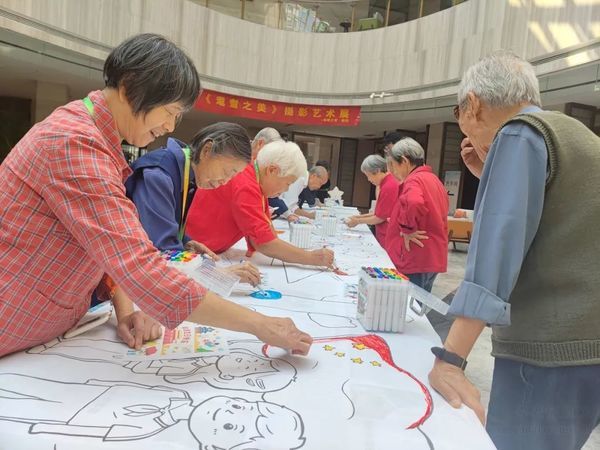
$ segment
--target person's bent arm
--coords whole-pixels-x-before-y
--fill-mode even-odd
[[[178,326],[193,310],[202,299],[206,290],[173,267],[169,267],[161,254],[153,245],[138,219],[135,205],[126,197],[123,182],[124,172],[117,167],[108,150],[95,140],[74,135],[66,144],[51,151],[41,148],[46,155],[47,168],[41,193],[51,211],[66,229],[85,250],[90,261],[94,261],[102,271],[111,277],[144,312],[171,328]],[[64,161],[70,161],[67,169]]]
[[[487,158],[489,163],[484,170],[479,188],[474,227],[465,270],[465,276],[450,306],[449,313],[458,317],[452,326],[444,345],[446,349],[466,359],[486,323],[498,326],[510,326],[510,306],[509,299],[519,275],[523,261],[536,234],[543,208],[547,161],[547,151],[542,136],[530,129],[526,129],[517,134],[510,131],[510,123],[497,137]],[[456,408],[463,403],[473,409],[483,423],[484,412],[478,391],[457,367],[436,359],[432,370],[429,375],[430,384]]]
[[[360,224],[376,225],[380,224],[386,221],[386,219],[381,218],[372,213],[355,216],[350,217],[346,223],[348,227],[354,227]]]
[[[432,369],[429,375],[429,381],[432,387],[437,391],[455,408],[459,408],[463,403],[474,411],[481,422],[485,424],[485,410],[481,403],[479,391],[466,377],[462,369],[456,366],[447,363],[436,358]],[[454,321],[444,344],[445,349],[466,359],[480,334],[485,326],[485,322],[465,317],[457,317]]]
[[[465,164],[468,169],[476,178],[480,179],[483,171],[484,163],[484,159],[482,159],[474,148],[471,144],[468,136],[462,140],[461,145],[461,156]]]
[[[398,197],[398,201],[401,207],[401,211],[399,216],[401,232],[405,234],[411,234],[418,230],[418,224],[421,218],[429,213],[425,201],[425,197],[421,185],[410,179],[404,182],[404,188],[402,194]]]
[[[309,251],[297,247],[283,240],[277,238],[268,242],[260,244],[256,244],[251,241],[253,247],[263,254],[267,256],[281,260],[285,262],[328,267],[332,267],[334,255],[330,249],[321,249]]]
[[[267,344],[290,350],[294,354],[307,355],[312,343],[312,337],[296,328],[292,320],[288,318],[269,317],[224,299],[211,292],[207,292],[202,301],[186,320],[205,325],[253,334],[259,339]]]
[[[301,208],[297,208],[294,212],[295,215],[305,217],[314,220],[316,216],[315,212],[307,211],[306,211]]]

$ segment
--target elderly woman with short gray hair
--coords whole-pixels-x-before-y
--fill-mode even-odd
[[[168,328],[175,328],[184,320],[251,333],[268,343],[306,354],[312,341],[310,336],[299,331],[290,320],[264,316],[220,297],[168,265],[143,228],[134,205],[125,195],[124,181],[131,172],[120,145],[123,140],[143,148],[162,135],[173,132],[182,115],[195,104],[200,91],[199,76],[191,59],[173,43],[156,34],[140,34],[127,39],[110,52],[104,64],[104,88],[58,108],[34,127],[17,143],[0,167],[0,306],[0,356],[35,346],[56,338],[78,323],[89,308],[91,291],[104,279],[114,281],[126,295],[114,300],[118,325],[131,337],[150,339],[158,330],[154,318]],[[135,310],[127,295],[141,311]],[[101,287],[111,290],[105,281]]]
[[[447,218],[449,205],[447,192],[439,179],[428,165],[424,165],[424,150],[418,142],[411,138],[405,138],[395,143],[387,157],[390,172],[401,182],[398,199],[391,216],[386,239],[386,250],[398,270],[408,276],[411,282],[430,292],[438,272],[443,274],[447,269],[448,236],[447,227]]]
[[[383,248],[385,244],[388,222],[397,199],[399,183],[392,174],[388,172],[386,160],[381,156],[372,154],[366,157],[361,164],[361,171],[367,178],[370,183],[379,188],[380,192],[377,198],[375,209],[372,213],[357,215],[348,218],[347,225],[352,228],[360,224],[374,225],[376,238]]]

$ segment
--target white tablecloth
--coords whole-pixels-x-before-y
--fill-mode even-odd
[[[308,358],[293,356],[280,349],[266,349],[250,335],[226,331],[230,354],[175,361],[134,362],[116,361],[110,357],[120,344],[114,330],[114,321],[75,339],[0,358],[0,449],[139,449],[156,448],[179,449],[201,448],[272,449],[398,449],[494,449],[493,445],[472,412],[465,408],[454,410],[429,387],[426,378],[434,359],[428,348],[441,343],[427,320],[410,312],[404,334],[381,334],[375,339],[356,320],[355,288],[360,266],[394,267],[365,225],[351,230],[340,224],[337,236],[324,240],[315,233],[314,246],[328,245],[335,250],[337,265],[349,274],[344,277],[322,269],[286,264],[256,253],[251,259],[266,276],[264,288],[281,291],[283,298],[276,301],[258,300],[248,296],[251,290],[241,285],[230,299],[265,314],[292,318],[298,326],[316,338]],[[241,242],[223,255],[223,263],[237,263],[245,258],[245,245]],[[277,221],[276,226],[287,231],[287,222]]]

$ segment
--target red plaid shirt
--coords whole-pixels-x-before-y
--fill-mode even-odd
[[[63,333],[77,322],[89,307],[91,294],[105,273],[112,277],[141,309],[171,329],[188,317],[206,293],[205,289],[166,264],[148,238],[139,221],[134,204],[126,198],[123,182],[131,172],[123,156],[116,126],[102,93],[96,90],[89,95],[95,106],[95,117],[90,116],[82,101],[74,101],[56,110],[45,120],[35,125],[13,149],[0,167],[0,343],[0,356],[45,342]]]

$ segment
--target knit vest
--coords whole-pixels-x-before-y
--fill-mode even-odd
[[[506,327],[493,327],[492,355],[525,362],[539,366],[564,366],[600,364],[600,139],[580,122],[561,113],[545,111],[519,115],[507,122],[525,122],[541,134],[547,147],[549,169],[543,210],[538,230],[523,263],[517,282],[509,300],[511,307],[511,325]]]

